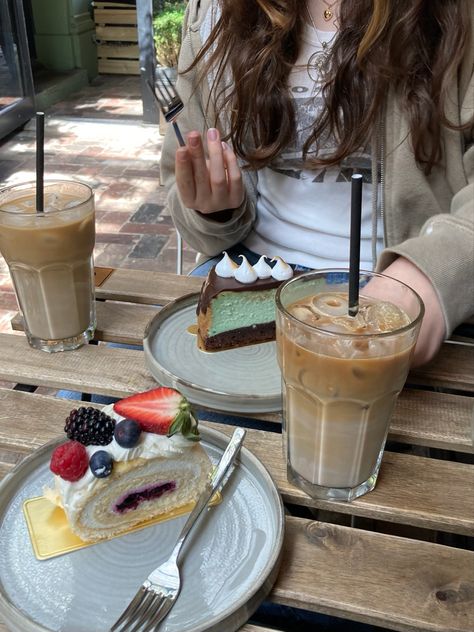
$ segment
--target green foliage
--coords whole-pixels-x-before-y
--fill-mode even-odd
[[[156,15],[171,7],[174,7],[187,4],[187,0],[153,0],[153,14]]]
[[[183,19],[186,7],[186,1],[180,0],[166,0],[161,3],[162,9],[153,19],[154,40],[157,59],[161,65],[174,68],[177,64],[179,51],[181,43],[181,31]]]

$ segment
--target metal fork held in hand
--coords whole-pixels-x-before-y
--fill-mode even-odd
[[[155,86],[147,79],[147,84],[163,115],[167,123],[171,123],[180,146],[184,148],[185,142],[176,119],[184,107],[183,101],[177,92],[173,83],[168,76],[165,69],[158,68],[156,72],[156,77]],[[181,236],[177,229],[177,265],[176,270],[178,275],[182,274],[182,258],[183,244]],[[142,72],[145,73],[145,69],[141,68]]]
[[[179,567],[185,541],[199,517],[208,504],[211,498],[220,486],[241,448],[246,431],[237,427],[221,459],[206,488],[202,493],[183,528],[168,560],[153,571],[143,583],[126,609],[110,629],[110,632],[149,632],[156,630],[158,626],[168,614],[176,601],[181,589],[181,581]]]
[[[178,125],[176,119],[183,109],[184,105],[173,83],[169,78],[164,69],[157,69],[156,75],[157,81],[154,86],[149,82],[147,82],[149,87],[159,106],[167,123],[171,123],[173,127],[180,146],[185,146],[185,142]]]

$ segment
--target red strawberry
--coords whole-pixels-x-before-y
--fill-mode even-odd
[[[189,401],[176,390],[166,387],[161,387],[145,392],[136,394],[114,403],[114,411],[120,415],[138,422],[143,431],[163,435],[171,436],[180,431],[187,439],[196,441],[200,439],[195,419]]]

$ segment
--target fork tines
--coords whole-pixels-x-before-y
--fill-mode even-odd
[[[166,121],[169,122],[173,121],[183,109],[183,103],[176,90],[173,84],[166,73],[158,68],[157,75],[158,80],[156,83],[153,92],[157,98]]]
[[[145,582],[140,588],[128,606],[116,622],[110,627],[110,632],[139,632],[137,631],[147,632],[154,629],[156,626],[168,612],[171,607],[164,596],[152,588],[149,582]]]

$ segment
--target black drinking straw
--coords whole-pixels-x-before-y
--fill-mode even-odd
[[[353,174],[351,180],[351,218],[350,241],[349,276],[349,293],[348,312],[350,316],[356,316],[358,312],[359,292],[360,254],[361,226],[362,189],[363,179],[362,174]]]
[[[38,213],[44,212],[44,112],[37,112],[36,115],[36,209]]]

